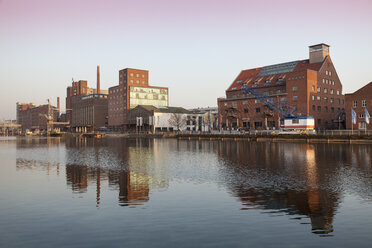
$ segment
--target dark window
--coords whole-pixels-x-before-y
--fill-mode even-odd
[[[321,106],[318,106],[317,108],[318,112],[321,112]]]
[[[262,126],[262,122],[255,122],[255,129],[263,127]]]
[[[319,126],[321,123],[321,119],[318,119],[317,121]]]
[[[244,109],[244,113],[248,113],[248,109]]]
[[[315,109],[315,105],[312,105],[312,110],[314,110],[315,112],[316,107]]]
[[[331,107],[331,112],[334,112],[334,107]]]
[[[326,105],[324,108],[325,113],[326,112],[328,112],[328,107]]]
[[[256,108],[256,113],[260,113],[260,108]]]

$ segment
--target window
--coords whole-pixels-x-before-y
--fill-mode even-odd
[[[312,91],[315,91],[315,86],[313,84],[312,89]]]
[[[321,112],[321,106],[317,106],[317,111],[320,112]]]
[[[332,74],[331,70],[330,72],[329,70],[329,76],[333,75]]]
[[[315,111],[315,105],[312,105],[312,110]]]
[[[359,122],[359,123],[358,126],[359,124],[359,129],[366,129],[366,122]]]
[[[298,100],[298,96],[293,96],[293,101],[297,101]]]
[[[328,75],[328,71],[326,69],[326,75]]]
[[[330,91],[330,94],[333,94],[334,92],[334,90],[332,88]]]
[[[327,93],[327,88],[324,88],[324,93]]]
[[[256,99],[255,98],[255,102],[256,104],[260,103],[260,100]]]
[[[286,97],[282,97],[281,100],[281,102],[286,102]]]
[[[362,107],[366,107],[367,103],[366,100],[362,100]]]
[[[315,100],[315,96],[313,94],[312,96],[312,100]]]
[[[231,91],[232,90],[236,90],[236,87],[232,87]]]
[[[297,86],[293,86],[293,90],[294,92],[298,91],[298,87]]]
[[[357,101],[355,99],[353,102],[353,107],[356,108],[357,106]]]
[[[145,78],[145,76],[146,75],[142,74],[142,78]]]
[[[237,102],[235,101],[231,104],[235,107],[237,106]]]
[[[340,99],[337,99],[337,104],[340,104]]]
[[[246,107],[244,110],[244,113],[248,113],[248,109]]]
[[[256,113],[260,113],[260,108],[256,108]]]
[[[317,100],[320,101],[321,101],[321,97],[319,96],[317,96]]]
[[[332,85],[335,85],[335,81],[332,81]]]
[[[226,103],[225,101],[224,106],[228,106],[227,101]]]
[[[326,97],[324,97],[324,102],[328,102],[328,98]]]
[[[299,119],[292,119],[292,124],[299,124]]]
[[[323,78],[322,82],[323,80],[323,85],[325,83],[325,79]]]
[[[337,93],[338,96],[340,93],[340,91],[338,89],[336,93]]]
[[[359,114],[359,118],[364,118],[364,114],[362,113],[363,114]]]
[[[333,114],[334,110],[334,107],[331,107],[331,111]]]
[[[326,105],[324,108],[325,113],[326,112],[328,112],[328,107]]]
[[[334,102],[334,98],[330,98],[330,103],[333,103]]]
[[[321,87],[317,87],[317,92],[320,92],[321,91]]]
[[[244,100],[243,103],[245,105],[249,104],[248,103],[248,100]]]
[[[132,78],[134,74],[132,73],[130,73],[130,75]]]

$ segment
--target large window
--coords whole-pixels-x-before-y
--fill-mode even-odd
[[[131,86],[130,89],[130,107],[131,109],[137,106],[138,105],[145,105],[164,106],[168,106],[168,89],[155,88],[149,87],[143,87]]]

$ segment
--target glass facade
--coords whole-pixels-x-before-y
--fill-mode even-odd
[[[168,89],[154,88],[150,87],[146,87],[130,86],[130,110],[138,105],[144,105],[163,106],[168,106]]]

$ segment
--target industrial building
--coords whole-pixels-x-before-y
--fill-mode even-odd
[[[71,86],[67,88],[66,107],[67,116],[67,120],[70,121],[70,127],[72,131],[77,132],[91,132],[98,131],[99,128],[103,127],[107,127],[107,120],[108,118],[107,113],[108,105],[107,90],[100,90],[100,69],[97,65],[97,88],[95,89],[89,88],[86,81],[81,80],[76,82],[73,82]]]
[[[257,97],[242,90],[244,87],[251,89],[265,97],[272,102],[282,103],[284,102],[295,109],[294,116],[313,116],[315,121],[315,129],[328,129],[339,128],[340,124],[344,129],[345,120],[344,109],[345,105],[342,93],[342,85],[329,54],[329,45],[323,43],[315,45],[309,47],[309,59],[300,60],[245,70],[241,71],[226,91],[226,98],[217,98],[219,114],[219,124],[222,129],[230,128],[251,129],[279,129],[281,119],[283,116],[262,102]]]
[[[366,109],[369,116],[372,111],[372,81],[366,85],[353,93],[345,94],[345,99],[346,105],[345,103],[346,115],[346,129],[372,130],[372,125],[371,120],[367,117],[368,120],[366,122]],[[354,110],[356,114],[356,123],[352,126],[352,110]]]
[[[59,98],[57,98],[57,107],[53,106],[50,103],[38,106],[33,103],[26,103],[26,104],[19,102],[16,103],[16,108],[17,124],[21,125],[22,133],[29,131],[39,133],[46,132],[48,128],[48,121],[57,122],[59,117]]]
[[[108,124],[110,128],[118,130],[126,130],[127,118],[129,110],[134,108],[138,105],[168,106],[168,87],[149,86],[149,74],[147,70],[143,70],[127,68],[119,71],[119,85],[109,88],[108,99]]]

